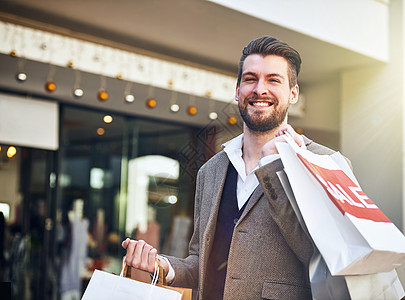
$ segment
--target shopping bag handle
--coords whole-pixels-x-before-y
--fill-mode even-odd
[[[156,258],[155,263],[155,273],[150,275],[153,275],[152,282],[156,281],[160,284],[163,285],[167,285],[167,283],[166,276],[167,276],[160,258]],[[131,277],[130,268],[126,263],[126,256],[124,256],[122,260],[122,266],[121,268],[120,277]]]

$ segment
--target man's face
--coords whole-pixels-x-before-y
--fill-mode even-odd
[[[283,57],[272,55],[263,56],[259,54],[252,54],[245,58],[242,70],[241,80],[236,89],[236,97],[241,115],[247,127],[254,132],[265,132],[277,128],[286,121],[288,108],[290,104],[295,103],[298,99],[298,84],[290,89],[289,85],[288,68],[288,62]]]

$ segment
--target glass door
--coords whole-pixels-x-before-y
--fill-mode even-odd
[[[79,299],[95,268],[118,274],[120,270],[122,258],[125,252],[121,247],[121,241],[127,237],[146,240],[164,253],[185,256],[192,228],[195,177],[199,166],[204,162],[202,158],[204,145],[197,140],[199,129],[183,125],[166,123],[158,120],[149,120],[72,107],[64,107],[62,111],[60,156],[59,160],[57,226],[56,251],[59,263],[59,274],[58,281],[61,298]],[[149,280],[149,274],[138,274],[139,279]]]
[[[53,254],[50,247],[53,235],[54,214],[55,210],[53,196],[55,184],[55,161],[56,153],[52,151],[19,147],[15,147],[11,145],[0,145],[0,192],[1,228],[1,271],[2,281],[11,281],[11,292],[13,299],[52,299],[57,289],[55,281],[56,274],[53,265]]]

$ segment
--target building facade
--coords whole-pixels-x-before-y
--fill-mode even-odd
[[[404,221],[404,82],[404,6],[402,0],[322,1],[231,1],[226,0],[192,1],[148,1],[142,4],[106,0],[95,3],[78,1],[38,2],[1,0],[0,10],[0,207],[5,219],[1,264],[3,281],[11,281],[12,293],[20,299],[61,299],[80,296],[94,268],[118,273],[123,252],[119,245],[126,236],[148,240],[164,253],[185,256],[192,227],[194,187],[197,170],[210,157],[219,150],[222,143],[241,132],[241,122],[234,99],[237,65],[242,48],[252,39],[267,34],[288,42],[301,53],[303,60],[302,71],[299,77],[300,101],[289,111],[289,122],[311,139],[340,151],[351,160],[357,178],[364,191],[402,231]]]

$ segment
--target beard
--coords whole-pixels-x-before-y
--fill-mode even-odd
[[[250,131],[258,133],[265,132],[272,130],[278,127],[283,123],[286,118],[289,106],[287,105],[284,107],[279,105],[279,101],[275,100],[273,104],[273,110],[269,115],[267,111],[254,111],[249,113],[248,109],[249,105],[249,101],[254,100],[269,100],[264,98],[254,97],[249,97],[243,101],[239,101],[238,105],[240,114],[244,122]],[[244,105],[245,102],[248,105]]]

